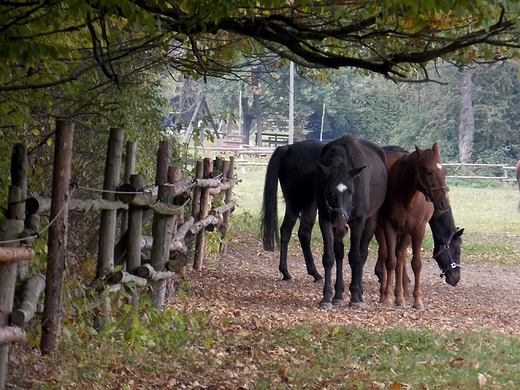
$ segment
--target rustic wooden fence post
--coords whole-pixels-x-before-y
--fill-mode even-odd
[[[168,141],[160,141],[157,156],[156,179],[156,185],[162,185],[168,183],[168,170],[170,163],[171,157],[170,159],[171,151],[171,143],[168,139]]]
[[[229,180],[233,180],[235,173],[234,160],[234,156],[230,156],[229,162],[229,166],[225,169],[226,173],[225,177]],[[231,210],[227,210],[229,211],[224,212],[223,216],[222,237],[226,236],[229,226],[229,221]],[[227,203],[232,200],[232,195],[233,187],[232,187],[225,191],[225,202]],[[227,253],[227,241],[224,245],[223,252],[225,256]]]
[[[52,195],[48,241],[48,248],[44,310],[42,318],[42,335],[40,347],[42,353],[49,353],[55,350],[58,339],[61,332],[62,318],[62,303],[63,275],[65,264],[65,253],[67,242],[67,229],[69,190],[71,172],[72,148],[74,126],[72,122],[57,120],[56,125],[53,177],[52,184]]]
[[[191,215],[195,221],[200,220],[201,194],[202,188],[196,185],[193,190],[192,204]],[[197,160],[195,167],[195,179],[203,179],[203,160]],[[195,263],[195,254],[194,257],[193,268],[197,270]],[[192,249],[196,246],[195,245],[189,247]]]
[[[205,251],[205,246],[206,240],[205,233],[205,229],[203,229],[197,234],[194,262],[193,268],[197,270],[202,270]],[[201,220],[208,216],[211,206],[211,200],[210,194],[207,187],[203,187],[201,191],[200,200],[200,205],[199,220]],[[203,178],[210,178],[211,174],[213,170],[213,161],[209,158],[204,158],[203,163]]]
[[[20,188],[21,194],[21,200],[18,206],[19,210],[17,213],[20,213],[21,218],[15,218],[18,219],[25,219],[25,202],[27,198],[27,171],[28,167],[27,148],[24,144],[20,143],[14,146],[11,162],[11,184],[16,187]],[[28,278],[29,268],[29,261],[25,260],[18,263],[18,279],[23,281]],[[13,218],[12,216],[8,216],[8,218]]]
[[[141,242],[143,219],[143,207],[139,206],[129,205],[129,214],[127,241],[127,271],[132,274],[135,274],[136,270],[141,264]],[[130,183],[136,191],[140,191],[144,188],[145,178],[141,173],[136,175],[131,175],[130,179]]]
[[[130,184],[130,178],[135,172],[136,159],[136,155],[137,145],[135,141],[127,141],[126,146],[125,163],[125,167],[123,179],[123,184]],[[128,227],[128,220],[129,210],[123,210],[121,214],[121,220],[120,237],[123,236]]]
[[[110,133],[105,168],[103,191],[103,199],[113,202],[117,200],[115,192],[118,186],[120,179],[120,173],[122,157],[124,130],[120,128],[111,128]],[[113,271],[114,263],[113,253],[114,249],[117,215],[117,211],[107,210],[102,210],[101,215],[101,221],[99,233],[99,242],[97,268],[97,277],[98,279],[109,274]]]
[[[17,262],[0,263],[0,329],[9,326],[9,316],[13,309],[13,304],[15,288],[17,276]],[[3,220],[0,229],[0,241],[6,241],[15,240],[19,238],[24,228],[23,215],[17,215],[20,211],[19,205],[22,201],[20,188],[12,186],[9,189],[9,195],[8,216],[18,218],[7,219]],[[7,371],[9,359],[9,344],[0,344],[0,388],[4,389],[7,379]],[[16,241],[6,245],[13,247],[18,247],[20,243]]]
[[[154,217],[152,230],[154,239],[152,248],[150,264],[157,272],[163,272],[166,268],[166,264],[169,258],[170,249],[172,238],[171,239],[173,219],[173,215],[162,215],[155,212]],[[165,301],[165,280],[152,281],[150,294],[154,306],[163,309]],[[174,192],[174,187],[167,185],[160,185],[158,191],[158,201],[173,206]]]
[[[169,255],[173,222],[173,217],[154,213],[153,225],[152,226],[153,243],[152,247],[150,265],[158,272],[164,271]],[[172,187],[164,185],[168,182],[168,173],[171,157],[171,142],[167,140],[159,142],[157,157],[156,176],[155,184],[159,186],[158,191],[158,201],[169,205],[173,205],[174,192]],[[163,308],[165,300],[165,286],[166,284],[164,280],[159,280],[151,283],[150,294],[154,306],[158,308]]]
[[[117,210],[102,210],[101,215],[101,220],[99,232],[99,236],[98,257],[96,275],[97,280],[107,276],[113,272],[114,264],[114,250],[117,216]],[[120,179],[120,174],[124,136],[124,129],[120,128],[112,128],[110,131],[105,168],[103,190],[103,199],[113,202],[117,201],[116,192]],[[102,329],[106,323],[110,308],[108,300],[105,299],[101,309],[101,313],[96,313],[94,326],[98,329]]]
[[[9,327],[9,317],[13,309],[13,304],[16,280],[17,267],[16,264],[20,261],[27,261],[34,257],[34,251],[30,248],[17,248],[18,242],[9,244],[16,247],[6,248],[0,246],[0,389],[4,389],[6,385],[8,374],[9,352],[9,343],[19,341],[25,341],[25,333],[21,328],[13,327]],[[13,240],[20,236],[23,229],[23,221],[5,219],[0,226],[0,240]]]

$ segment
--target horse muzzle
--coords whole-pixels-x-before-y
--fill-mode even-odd
[[[454,287],[457,285],[460,280],[461,276],[461,270],[460,265],[459,267],[451,268],[451,267],[440,275],[442,276],[440,277],[444,276],[447,284],[448,284]]]

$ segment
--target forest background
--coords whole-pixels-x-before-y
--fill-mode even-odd
[[[296,75],[294,83],[294,106],[295,140],[319,139],[323,120],[323,140],[331,140],[346,134],[353,134],[384,145],[392,144],[411,149],[415,146],[428,147],[438,141],[444,162],[515,164],[520,156],[520,114],[517,109],[520,97],[519,64],[513,60],[489,65],[476,65],[462,69],[441,61],[430,69],[437,82],[423,83],[398,83],[381,77],[347,69],[332,72],[321,78],[311,78],[304,74]],[[287,133],[289,113],[289,65],[278,69],[255,69],[251,78],[240,83],[209,77],[207,81],[191,82],[183,78],[167,90],[174,104],[174,113],[181,113],[188,121],[203,93],[217,120],[225,120],[224,131],[239,132],[239,97],[242,96],[243,121],[242,130],[251,145],[256,143],[257,121],[259,117],[262,132]],[[212,134],[206,123],[206,132]],[[254,77],[261,78],[255,84]]]

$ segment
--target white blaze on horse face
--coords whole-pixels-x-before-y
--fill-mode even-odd
[[[335,188],[339,191],[337,192],[343,193],[348,188],[345,184],[341,183]]]
[[[437,163],[437,167],[440,171],[441,170],[443,166],[442,165],[441,163]]]

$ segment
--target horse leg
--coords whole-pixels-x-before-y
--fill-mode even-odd
[[[395,251],[397,235],[393,229],[389,226],[385,226],[384,231],[384,235],[386,244],[386,248],[387,254],[385,263],[386,273],[386,280],[385,287],[381,296],[380,302],[386,306],[392,306],[392,298],[393,276],[396,268],[397,262]]]
[[[406,262],[405,260],[405,265],[404,265],[402,270],[403,274],[402,281],[403,293],[404,297],[410,297],[410,292],[409,294],[411,280],[410,279],[407,273]],[[400,245],[401,235],[397,235],[397,241],[396,248],[399,248]],[[396,257],[399,258],[399,256],[396,252]]]
[[[399,244],[397,248],[397,257],[396,274],[395,297],[395,306],[405,306],[404,291],[403,284],[404,286],[404,270],[406,265],[407,253],[407,249],[410,244],[411,236],[403,233],[399,235]]]
[[[358,290],[360,293],[361,301],[363,301],[362,297],[364,292],[363,281],[363,271],[366,261],[368,257],[369,247],[370,242],[374,236],[377,226],[377,213],[366,219],[362,233],[360,241],[359,251],[359,255],[361,260],[361,264],[359,277],[358,282]]]
[[[321,307],[332,309],[332,296],[333,292],[332,283],[332,270],[334,263],[334,257],[332,224],[328,221],[324,220],[320,216],[319,220],[320,228],[323,238],[323,252],[322,261],[325,273],[323,292],[323,298],[319,305]]]
[[[379,227],[378,227],[375,234],[376,240],[378,243],[378,256],[376,264],[376,270],[379,264],[379,271],[380,293],[380,304],[384,299],[384,294],[386,289],[387,279],[386,258],[387,260],[387,249],[383,230]],[[377,276],[377,270],[376,273]]]
[[[351,269],[351,277],[352,277],[349,289],[351,294],[351,298],[349,306],[355,306],[360,308],[364,308],[362,293],[362,281],[364,260],[361,256],[361,252],[360,247],[362,235],[364,229],[365,221],[361,221],[351,226],[350,245],[350,249],[348,255],[349,262]]]
[[[341,306],[345,305],[343,297],[344,288],[343,269],[344,250],[343,237],[335,236],[334,239],[334,254],[336,262],[336,280],[334,289],[335,291],[334,297],[332,301],[333,304]]]
[[[298,231],[298,235],[305,261],[308,274],[314,277],[314,282],[323,282],[323,277],[319,273],[316,268],[311,249],[311,236],[316,217],[317,210],[316,203],[303,209],[300,218],[300,226]]]
[[[424,231],[421,237],[421,235],[412,238],[412,248],[413,252],[412,263],[411,262],[413,273],[414,271],[415,283],[414,289],[413,291],[414,303],[413,307],[417,310],[422,311],[424,310],[424,306],[422,302],[422,295],[420,287],[420,274],[422,269],[421,250],[422,243],[424,235]]]
[[[291,236],[292,231],[296,222],[298,215],[298,211],[292,210],[289,204],[286,204],[286,210],[285,214],[280,230],[280,255],[279,270],[283,276],[283,280],[287,281],[291,281],[293,279],[289,272],[288,273],[287,262],[288,246]]]

